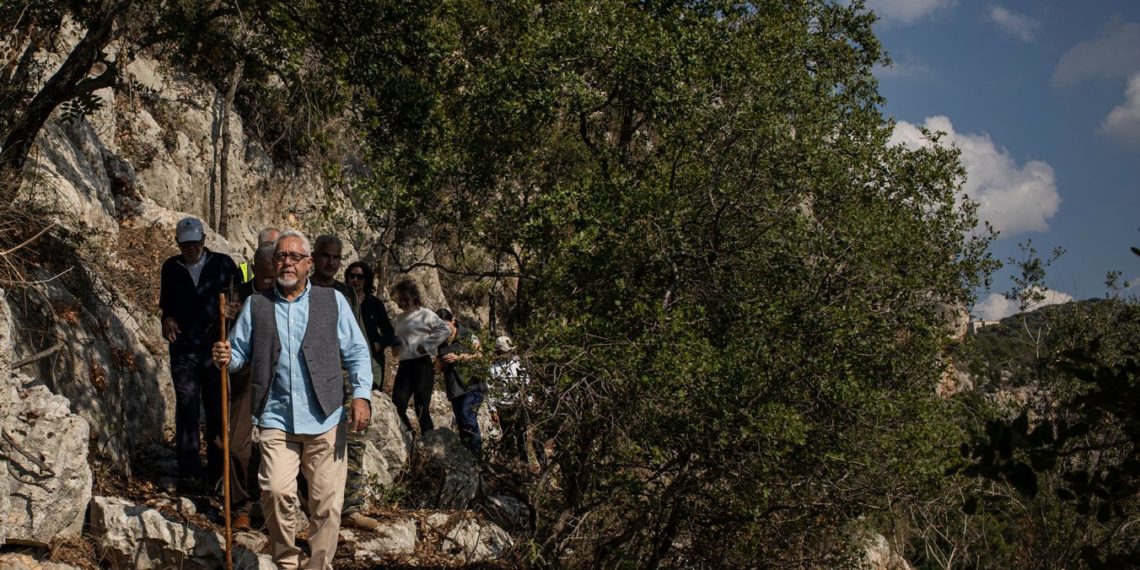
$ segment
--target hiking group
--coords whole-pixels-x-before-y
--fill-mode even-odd
[[[379,523],[365,513],[367,487],[362,468],[373,390],[389,393],[405,430],[415,433],[406,409],[411,402],[420,434],[434,428],[429,408],[437,374],[442,378],[463,445],[479,460],[484,449],[477,413],[485,401],[503,432],[507,452],[527,461],[528,451],[545,461],[543,444],[528,442],[523,391],[527,378],[510,337],[497,336],[492,355],[485,354],[478,335],[446,308],[427,309],[417,283],[408,277],[391,286],[389,297],[401,311],[393,319],[374,292],[375,276],[369,264],[358,261],[347,266],[343,281],[336,279],[342,263],[343,242],[335,235],[321,235],[311,242],[298,230],[263,229],[252,262],[238,265],[228,256],[205,248],[206,230],[197,217],[179,220],[175,234],[180,254],[166,259],[161,270],[160,304],[163,336],[169,344],[171,372],[176,398],[175,439],[181,491],[213,489],[224,469],[221,370],[229,371],[229,459],[234,529],[251,529],[255,520],[263,517],[274,562],[281,568],[298,568],[303,560],[297,533],[305,533],[310,552],[306,568],[331,569],[340,525],[373,530]],[[206,465],[199,456],[201,410],[205,412]],[[300,530],[295,522],[305,496],[310,528]],[[386,384],[385,353],[398,360],[394,379]],[[225,294],[227,303],[220,307],[219,294]]]

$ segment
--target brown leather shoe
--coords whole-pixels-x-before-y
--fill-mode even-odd
[[[369,531],[374,530],[379,526],[379,522],[375,519],[368,516],[360,512],[354,512],[346,515],[342,519],[342,526],[345,526]]]
[[[250,518],[247,514],[237,514],[232,520],[232,528],[241,531],[247,531],[252,529]]]

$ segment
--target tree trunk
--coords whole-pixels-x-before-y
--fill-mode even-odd
[[[100,76],[93,78],[87,77],[96,63],[100,60],[103,50],[112,38],[115,21],[131,6],[133,0],[119,0],[115,2],[108,0],[104,2],[105,10],[70,53],[58,70],[48,80],[13,124],[5,137],[0,155],[0,179],[5,183],[0,185],[0,203],[10,203],[15,197],[22,171],[33,143],[52,112],[61,104],[79,95],[113,85],[118,71],[112,63]]]
[[[244,60],[239,60],[235,66],[230,79],[230,83],[223,104],[221,119],[222,147],[220,161],[220,179],[218,200],[220,204],[217,232],[224,237],[229,238],[228,227],[228,208],[229,192],[228,161],[232,140],[229,117],[229,109],[232,107],[238,85],[242,77],[244,66]]]

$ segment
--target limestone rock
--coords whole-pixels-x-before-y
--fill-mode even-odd
[[[530,510],[526,503],[514,497],[503,495],[489,495],[482,505],[489,518],[498,524],[508,528],[525,528],[530,522]]]
[[[155,569],[176,568],[211,570],[224,566],[224,539],[221,535],[167,519],[158,511],[115,497],[94,497],[91,502],[91,530],[111,567],[115,569]],[[233,553],[234,569],[275,569],[269,556],[260,556],[241,546],[235,546]]]
[[[882,534],[868,534],[865,538],[864,555],[860,565],[863,570],[912,570],[912,568],[904,558],[892,549],[887,539]]]
[[[196,514],[197,510],[193,501],[186,497],[180,497],[178,503],[178,511],[185,516],[191,516]]]
[[[453,430],[437,429],[428,432],[416,441],[416,467],[413,479],[424,507],[453,510],[463,510],[469,508],[482,489],[483,483],[472,455],[461,444],[458,436]]]
[[[356,543],[355,559],[360,561],[379,562],[393,555],[404,555],[414,553],[417,539],[416,521],[411,518],[404,518],[393,521],[383,521],[370,538],[362,538]]]
[[[513,546],[513,541],[510,535],[503,529],[491,522],[481,522],[475,519],[465,519],[457,524],[445,535],[440,548],[440,552],[466,563],[474,563],[493,560],[503,557]]]
[[[242,531],[234,533],[233,538],[234,544],[242,547],[252,552],[257,553],[265,552],[269,543],[269,539],[267,535],[259,531]]]
[[[936,394],[941,398],[948,398],[959,393],[971,390],[975,387],[972,376],[951,359],[947,358],[943,372],[936,390]]]
[[[14,399],[5,409],[0,424],[4,437],[0,444],[7,457],[7,465],[0,477],[5,479],[7,505],[4,532],[7,542],[45,546],[55,537],[77,537],[82,529],[84,514],[91,495],[92,475],[87,459],[89,427],[86,421],[70,412],[68,399],[53,394],[44,386],[19,375],[12,377],[18,387]]]
[[[362,470],[365,480],[382,485],[391,485],[408,465],[412,449],[411,436],[407,433],[395,411],[395,407],[389,396],[378,391],[372,391],[372,415],[369,427],[364,433],[365,449],[362,464]]]

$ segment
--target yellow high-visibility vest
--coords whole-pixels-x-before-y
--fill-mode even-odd
[[[239,265],[242,275],[242,283],[246,283],[251,281],[254,276],[252,267],[252,263],[248,262],[243,262]]]

